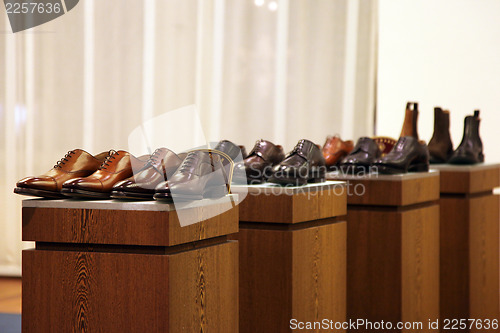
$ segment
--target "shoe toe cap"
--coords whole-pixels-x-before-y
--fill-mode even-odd
[[[56,191],[57,189],[57,183],[55,179],[49,176],[37,176],[35,177],[27,177],[22,179],[16,183],[16,187],[20,187],[38,189],[52,191]]]

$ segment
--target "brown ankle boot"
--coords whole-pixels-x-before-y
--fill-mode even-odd
[[[452,155],[453,151],[453,146],[449,130],[450,126],[450,113],[447,109],[443,111],[440,107],[435,107],[434,110],[435,115],[434,120],[434,132],[428,146],[430,154],[430,163],[436,164],[437,163],[446,163]]]
[[[417,126],[418,116],[418,103],[414,102],[408,102],[406,106],[405,117],[400,137],[412,136],[418,140],[419,139],[418,134]]]

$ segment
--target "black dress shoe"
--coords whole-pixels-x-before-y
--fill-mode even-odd
[[[155,193],[154,198],[158,200],[199,200],[205,198],[218,198],[227,194],[228,190],[226,181],[227,177],[222,164],[222,160],[217,153],[202,149],[189,152],[179,168],[168,180],[168,193],[164,190],[165,186],[159,188],[159,192]]]
[[[272,174],[268,181],[274,183],[285,185],[304,185],[310,182],[321,182],[325,181],[325,173],[326,171],[325,160],[319,147],[309,140],[301,139],[292,151],[285,158],[282,162],[274,167]]]
[[[480,126],[479,110],[476,110],[473,116],[467,116],[464,121],[464,131],[463,138],[460,145],[453,153],[449,161],[452,164],[475,164],[484,162],[484,158],[482,141],[479,134],[479,124]]]
[[[265,182],[271,175],[273,166],[281,162],[286,157],[282,146],[276,145],[269,141],[261,139],[257,141],[249,155],[241,162],[235,166],[235,173],[240,173],[246,176],[243,183],[254,184],[259,184]]]
[[[368,173],[370,168],[377,158],[381,157],[381,152],[377,143],[372,139],[367,137],[363,137],[357,140],[356,145],[349,155],[342,160],[340,164],[341,171],[344,173],[359,173],[361,172]]]
[[[115,199],[153,200],[153,196],[155,193],[155,187],[160,183],[170,178],[180,165],[182,163],[182,159],[172,151],[166,148],[159,148],[152,154],[146,165],[133,176],[122,181],[114,185],[110,196]]]
[[[424,172],[429,170],[429,152],[426,144],[411,136],[404,137],[401,137],[390,153],[376,161],[374,166],[380,174],[397,174],[411,172]]]

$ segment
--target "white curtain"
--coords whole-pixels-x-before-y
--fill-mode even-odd
[[[3,134],[0,138],[0,275],[20,275],[22,248],[33,246],[21,242],[21,198],[11,193],[16,181],[24,176],[40,174],[46,171],[69,150],[80,147],[95,154],[108,149],[127,149],[127,139],[130,132],[144,121],[174,109],[193,104],[197,106],[205,135],[210,140],[229,139],[250,149],[257,138],[272,140],[290,150],[299,139],[307,138],[321,145],[327,135],[338,133],[349,139],[373,133],[377,21],[377,1],[364,0],[84,0],[62,17],[25,32],[12,34],[4,10],[0,12],[0,119]]]

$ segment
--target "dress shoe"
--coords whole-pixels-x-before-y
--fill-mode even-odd
[[[149,158],[149,155],[142,156],[137,158],[125,151],[112,151],[96,172],[87,177],[77,178],[65,182],[62,187],[61,193],[67,196],[74,197],[79,197],[99,199],[105,199],[109,198],[113,185],[122,180],[131,177],[134,169],[137,170],[143,167]]]
[[[217,198],[226,195],[228,192],[225,173],[222,163],[222,158],[214,151],[211,152],[205,149],[200,149],[189,152],[179,168],[167,181],[168,192],[164,189],[167,189],[163,183],[157,186],[157,191],[153,197],[157,200],[165,200],[169,201],[174,200],[188,201],[195,200],[200,200],[204,198]]]
[[[434,130],[433,135],[428,145],[430,156],[430,163],[434,164],[439,163],[446,163],[452,155],[453,151],[453,146],[450,134],[450,114],[448,110],[443,111],[440,107],[434,107]]]
[[[95,172],[104,161],[109,154],[108,152],[104,152],[95,156],[93,156],[85,151],[80,149],[76,149],[68,152],[50,171],[42,175],[34,177],[27,177],[17,182],[14,193],[25,195],[49,198],[62,198],[65,196],[60,193],[63,183],[68,180],[75,178],[88,176]]]
[[[252,184],[259,184],[265,182],[271,175],[273,166],[281,162],[285,158],[285,154],[282,145],[275,145],[269,141],[261,139],[257,141],[249,155],[241,162],[235,166],[235,173],[240,173],[246,175],[245,183]]]
[[[368,173],[371,166],[381,155],[381,151],[378,144],[372,139],[368,137],[361,137],[357,142],[351,153],[344,158],[340,163],[340,168],[343,173]]]
[[[117,183],[112,187],[111,197],[117,199],[126,199],[153,200],[153,196],[155,193],[155,187],[160,183],[170,178],[180,165],[182,163],[182,159],[172,151],[166,148],[158,148],[152,155],[143,168],[138,171],[135,175]]]
[[[340,161],[345,157],[353,150],[354,146],[353,141],[342,141],[339,136],[328,136],[322,150],[323,155],[325,159],[326,167],[331,168],[337,165],[339,161]]]
[[[414,136],[406,136],[399,139],[397,143],[389,154],[381,158],[374,163],[374,169],[375,167],[380,174],[397,174],[410,172],[424,172],[429,170],[429,154],[427,146],[424,141],[418,141]]]
[[[463,138],[458,148],[453,153],[449,161],[452,164],[475,164],[484,162],[483,145],[479,132],[480,120],[479,115],[480,111],[476,109],[473,116],[467,116],[464,121],[464,131]]]
[[[417,126],[419,110],[418,112],[418,103],[414,102],[409,102],[406,104],[405,117],[400,137],[410,136],[414,137],[418,140],[419,139]]]
[[[286,185],[296,185],[298,186],[307,184],[309,182],[321,182],[325,181],[325,176],[326,170],[325,161],[320,149],[316,144],[308,140],[301,139],[295,147],[285,158],[282,162],[274,167],[272,175],[269,179],[269,182]]]
[[[225,174],[229,175],[231,171],[231,162],[234,162],[234,160],[240,160],[243,158],[241,157],[245,152],[245,146],[239,146],[228,140],[221,140],[214,149],[223,153],[227,155],[231,161],[230,161],[224,157],[219,156],[225,169]],[[158,184],[155,189],[155,194],[154,198],[158,200],[171,200],[170,193],[169,184],[168,179]],[[188,154],[188,153],[183,153],[178,155],[183,161]]]

